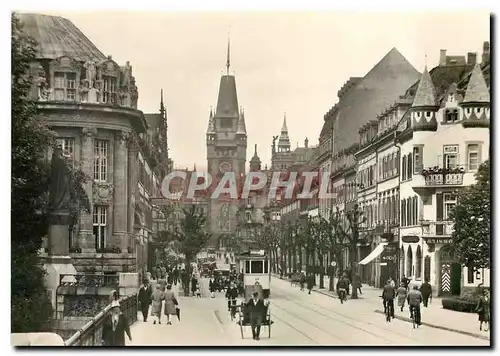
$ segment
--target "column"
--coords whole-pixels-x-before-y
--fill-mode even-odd
[[[128,145],[128,162],[127,166],[128,172],[128,182],[127,180],[128,188],[129,199],[128,206],[128,233],[132,236],[134,233],[133,225],[134,227],[134,221],[135,205],[137,188],[138,176],[138,171],[139,167],[138,162],[138,158],[139,146],[136,135],[131,134],[129,138]]]
[[[84,186],[85,191],[89,199],[90,205],[90,213],[82,212],[80,218],[80,226],[78,239],[78,243],[83,252],[95,252],[95,240],[93,234],[93,172],[94,162],[93,145],[94,141],[93,139],[97,134],[97,128],[83,128],[81,136],[81,151],[82,171],[87,175],[88,181]]]
[[[115,132],[114,149],[114,162],[113,179],[114,187],[113,210],[113,238],[115,242],[121,249],[122,253],[127,252],[128,248],[127,207],[128,197],[127,186],[127,158],[128,160],[127,140],[129,136],[129,132],[121,131],[116,133]]]

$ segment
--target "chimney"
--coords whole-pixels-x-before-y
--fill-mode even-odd
[[[490,61],[490,45],[488,41],[485,41],[483,44],[483,50],[482,59],[482,63],[485,63]]]
[[[475,65],[476,63],[476,58],[477,56],[475,52],[468,52],[467,55],[467,64],[471,65]]]
[[[440,50],[440,54],[439,65],[441,66],[445,66],[446,64],[446,51],[448,50],[444,49],[442,49]]]

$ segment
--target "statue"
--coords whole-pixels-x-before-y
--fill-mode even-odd
[[[53,151],[51,163],[51,169],[49,199],[49,208],[53,211],[63,210],[68,209],[69,205],[70,197],[71,180],[70,173],[65,157],[63,155],[62,149],[59,144]]]
[[[274,153],[276,150],[276,145],[275,143],[279,136],[277,135],[278,136],[273,136],[272,147],[272,152]]]
[[[89,88],[93,88],[94,87],[94,83],[96,76],[96,66],[94,62],[92,61],[87,61],[84,65],[84,66],[86,69],[86,80],[87,80],[89,84]]]

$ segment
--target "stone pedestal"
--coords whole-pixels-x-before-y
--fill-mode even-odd
[[[56,317],[56,319],[58,315],[57,310],[56,295],[57,289],[60,284],[60,282],[76,282],[74,275],[78,274],[69,256],[48,256],[45,261],[44,266],[47,272],[45,279],[48,292],[49,292],[52,305]],[[61,275],[73,275],[73,276],[65,276],[62,281],[61,280]]]

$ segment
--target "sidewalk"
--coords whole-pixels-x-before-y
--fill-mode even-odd
[[[433,298],[426,309],[423,305],[421,309],[422,317],[422,325],[435,328],[463,334],[483,339],[490,340],[490,332],[479,331],[478,315],[474,313],[466,313],[454,311],[442,308],[441,298]],[[363,295],[358,293],[358,300],[347,299],[349,303],[354,302],[372,306],[375,312],[382,314],[384,313],[382,301],[380,297],[382,293],[381,289],[363,285],[362,290]],[[405,321],[410,322],[408,306],[406,305],[403,312],[397,307],[397,303],[395,300],[395,318]],[[337,298],[336,293],[328,291],[328,277],[325,277],[324,289],[313,288],[313,292],[325,295],[333,298]],[[289,280],[287,277],[282,280]]]

